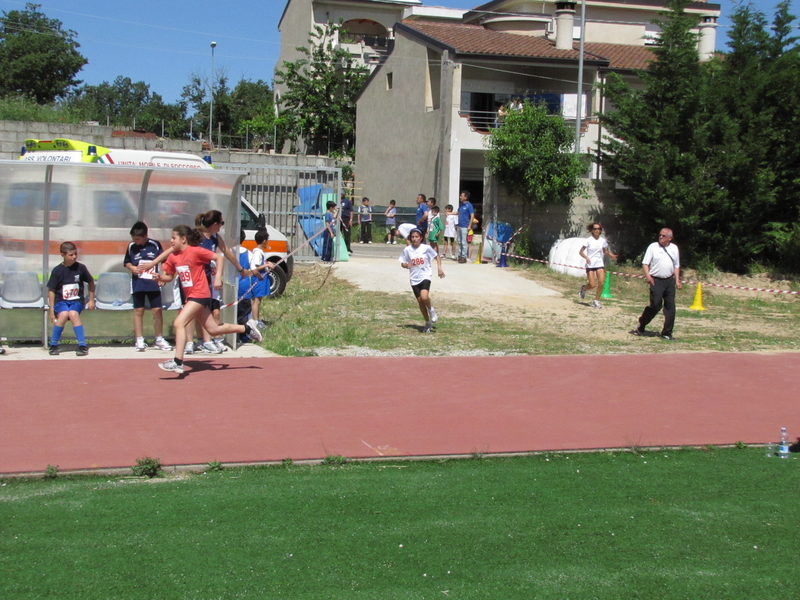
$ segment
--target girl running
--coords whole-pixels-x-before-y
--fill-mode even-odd
[[[432,324],[437,322],[438,318],[435,310],[431,305],[429,294],[432,270],[431,266],[432,260],[436,259],[439,278],[444,278],[445,274],[442,269],[441,256],[431,246],[422,243],[423,235],[419,228],[413,228],[409,234],[410,245],[406,246],[399,259],[402,267],[410,270],[410,283],[414,294],[417,299],[420,310],[425,320],[425,325],[422,333],[430,333],[432,329]]]
[[[595,296],[592,306],[601,310],[602,306],[599,300],[605,282],[604,255],[608,255],[616,261],[617,255],[610,252],[607,240],[601,236],[602,226],[598,223],[593,223],[586,228],[592,234],[587,239],[580,251],[580,255],[585,259],[588,284],[581,287],[579,293],[580,299],[584,298],[588,290],[596,289]]]
[[[186,325],[196,318],[211,335],[223,335],[231,333],[247,333],[249,337],[259,342],[263,340],[254,320],[249,320],[245,325],[217,324],[211,312],[211,301],[212,295],[205,272],[205,267],[215,260],[221,265],[224,257],[199,246],[203,238],[203,233],[186,225],[180,225],[173,229],[171,239],[173,252],[167,259],[164,265],[164,273],[157,274],[159,280],[166,283],[173,280],[177,276],[186,300],[184,305],[174,322],[176,339],[175,358],[158,365],[163,370],[182,374],[184,370],[183,360],[186,337]],[[215,272],[213,284],[216,289],[222,288],[221,268]]]

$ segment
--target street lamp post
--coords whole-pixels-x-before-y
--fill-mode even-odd
[[[211,148],[213,148],[213,106],[214,100],[213,96],[214,84],[214,50],[217,44],[214,40],[210,43],[211,51],[211,66],[210,89],[210,105],[209,128],[209,143]]]

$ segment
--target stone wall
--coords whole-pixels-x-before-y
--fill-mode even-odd
[[[0,160],[15,160],[19,158],[21,149],[26,139],[50,140],[56,138],[73,139],[109,148],[137,150],[161,150],[192,153],[201,156],[210,155],[214,163],[238,163],[258,165],[297,166],[316,168],[321,167],[336,167],[335,160],[328,157],[297,155],[284,155],[226,150],[203,152],[200,141],[176,140],[165,138],[150,139],[112,135],[113,127],[89,125],[33,122],[5,121],[0,120]]]

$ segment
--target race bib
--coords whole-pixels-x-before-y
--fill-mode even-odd
[[[63,300],[73,300],[79,297],[79,283],[74,283],[72,284],[64,284],[62,287],[62,296]]]
[[[177,266],[176,269],[177,275],[179,279],[181,287],[186,288],[193,287],[193,282],[188,264],[183,266]]]
[[[156,275],[156,267],[151,267],[151,268],[139,274],[139,278],[141,279],[150,280],[154,279]]]

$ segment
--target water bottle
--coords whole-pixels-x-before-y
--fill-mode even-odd
[[[112,304],[114,307],[118,307],[122,305],[123,304],[123,300],[119,299],[115,299]]]
[[[779,443],[778,448],[778,456],[785,459],[789,457],[789,442],[787,432],[787,430],[784,426],[781,430],[781,434]]]

